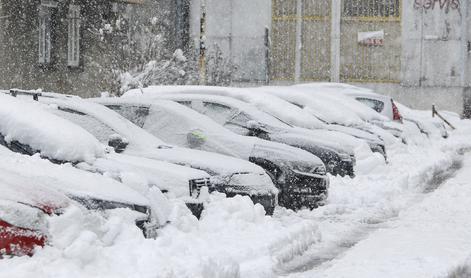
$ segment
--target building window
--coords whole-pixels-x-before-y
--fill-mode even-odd
[[[39,54],[39,58],[38,62],[42,65],[49,65],[51,62],[51,51],[52,45],[51,47],[52,24],[52,16],[51,7],[41,4],[39,8],[39,50],[38,48]]]
[[[400,17],[400,0],[343,0],[343,15],[349,17]]]
[[[80,6],[76,5],[69,5],[68,22],[68,67],[79,67],[80,63]]]

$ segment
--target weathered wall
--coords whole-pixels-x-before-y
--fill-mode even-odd
[[[75,4],[80,4],[82,9],[81,34],[81,65],[77,68],[67,68],[67,22],[66,18],[69,0],[60,1],[54,16],[55,31],[53,35],[52,64],[47,67],[43,67],[38,64],[38,6],[41,0],[28,0],[24,1],[8,0],[0,0],[4,9],[3,13],[12,16],[9,20],[5,21],[5,40],[1,41],[5,54],[0,63],[0,88],[10,88],[35,89],[40,88],[44,90],[84,96],[95,96],[102,92],[116,89],[116,77],[111,71],[127,63],[125,57],[120,57],[122,50],[117,47],[119,41],[129,39],[127,34],[117,34],[103,35],[100,31],[107,22],[104,18],[104,14],[110,11],[111,1],[93,0],[76,0]],[[131,5],[123,6],[124,12],[130,24],[149,24],[152,17],[156,17],[158,25],[167,26],[171,22],[160,22],[164,16],[167,21],[171,20],[167,7],[161,6],[170,3],[169,0],[157,6],[158,2],[148,1],[141,5]],[[165,40],[163,49],[174,47],[172,38]]]
[[[402,0],[401,25],[401,30],[397,40],[392,42],[387,41],[390,34],[386,33],[386,43],[395,43],[394,52],[386,53],[387,57],[376,57],[380,54],[371,54],[377,58],[372,60],[376,65],[364,66],[376,69],[379,63],[386,61],[393,55],[400,58],[400,69],[393,68],[400,71],[399,78],[394,77],[399,83],[383,83],[389,78],[383,78],[375,82],[374,77],[370,80],[355,84],[376,88],[379,92],[393,96],[405,103],[418,108],[430,108],[433,102],[441,108],[461,112],[463,104],[463,92],[465,85],[471,86],[471,57],[467,50],[467,41],[471,41],[471,4],[466,0]],[[221,0],[207,0],[208,10],[208,36],[209,42],[219,42],[226,54],[241,65],[238,72],[239,76],[249,76],[253,78],[235,80],[239,85],[246,81],[253,83],[265,74],[266,62],[263,55],[248,55],[248,53],[257,53],[263,46],[263,40],[247,39],[252,36],[261,38],[265,26],[272,27],[271,8],[272,1],[263,1],[241,0],[237,1]],[[199,1],[194,1],[192,8],[192,37],[197,44],[199,35]],[[238,39],[235,34],[241,39],[243,52],[234,55],[234,41]],[[237,33],[234,28],[235,21],[240,21],[242,26],[257,26],[253,30],[246,28],[236,28],[245,34]],[[281,80],[274,84],[289,84],[293,82],[295,73],[288,74],[291,81]],[[246,7],[243,14],[235,12],[234,5]],[[302,0],[304,6],[315,0]],[[375,30],[382,26],[378,25],[367,31]],[[292,33],[285,33],[287,38],[291,37]],[[356,44],[352,36],[351,43]],[[286,39],[287,45],[292,40]],[[325,33],[326,38],[332,34]],[[310,36],[303,31],[304,36]],[[240,59],[234,59],[238,54]],[[277,63],[276,58],[271,63]],[[305,76],[300,77],[301,82]],[[228,8],[232,5],[232,11]],[[291,66],[293,72],[295,67]]]
[[[229,0],[206,0],[206,24],[207,28],[206,35],[208,52],[213,51],[216,43],[226,56],[238,69],[233,77],[236,81],[257,82],[264,82],[266,77],[266,65],[264,41],[265,37],[265,28],[270,26],[271,18],[271,6],[270,1],[264,0],[237,1]],[[201,4],[201,0],[191,1],[190,34],[196,49],[199,48]]]

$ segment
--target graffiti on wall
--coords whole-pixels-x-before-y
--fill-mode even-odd
[[[417,9],[433,10],[438,9],[445,12],[447,14],[452,10],[457,10],[460,14],[460,0],[415,0],[414,4],[414,8]]]

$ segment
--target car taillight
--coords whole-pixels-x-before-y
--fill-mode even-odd
[[[10,224],[10,223],[0,220],[0,259],[4,255],[12,256],[33,255],[34,248],[37,246],[45,246],[47,239],[45,235],[38,231],[22,228]]]
[[[391,100],[393,115],[393,119],[394,121],[398,121],[402,123],[402,117],[400,113],[398,108],[392,99]]]

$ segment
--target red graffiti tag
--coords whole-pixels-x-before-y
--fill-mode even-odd
[[[414,4],[414,8],[417,9],[433,10],[437,8],[443,11],[447,14],[448,14],[450,10],[458,10],[459,13],[460,11],[460,0],[415,0]]]

